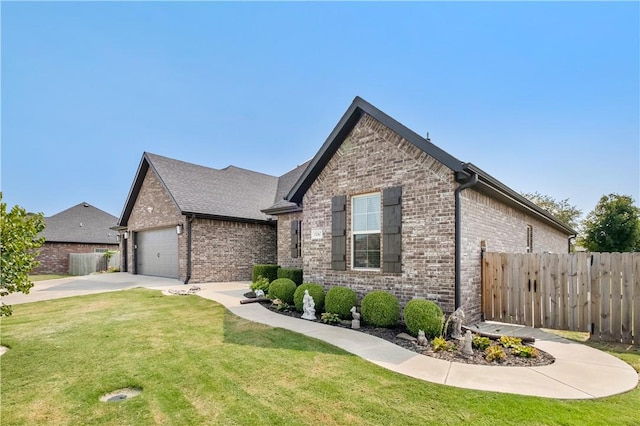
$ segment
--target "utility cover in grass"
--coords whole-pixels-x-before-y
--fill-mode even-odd
[[[126,400],[134,397],[139,395],[142,390],[138,388],[124,388],[109,393],[104,395],[100,397],[100,401],[105,402],[118,402]]]

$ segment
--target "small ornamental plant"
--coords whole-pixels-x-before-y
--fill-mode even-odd
[[[472,347],[479,350],[483,351],[490,346],[491,342],[489,338],[487,337],[483,337],[478,334],[475,334],[472,340]]]
[[[540,355],[537,349],[531,346],[519,345],[512,347],[511,351],[513,355],[519,356],[525,358],[536,358]]]
[[[489,346],[485,351],[485,359],[490,362],[495,362],[493,361],[500,362],[506,360],[507,356],[505,352],[503,347],[498,345],[493,346]]]
[[[341,322],[340,316],[338,314],[327,312],[326,312],[321,315],[321,319],[324,323],[329,324],[337,324]]]
[[[522,339],[517,337],[507,336],[501,336],[500,341],[500,342],[504,348],[513,348],[513,347],[522,345]]]
[[[254,282],[250,285],[250,289],[255,292],[257,290],[261,290],[266,294],[268,293],[269,289],[269,283],[270,285],[268,278],[263,277],[259,276],[255,282]]]
[[[436,337],[431,341],[431,345],[434,352],[447,351],[453,351],[455,348],[455,344],[452,342],[447,341],[446,339],[440,336],[441,337]]]

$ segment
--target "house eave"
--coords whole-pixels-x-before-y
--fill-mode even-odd
[[[197,219],[213,220],[220,221],[234,222],[255,224],[266,225],[274,226],[277,220],[269,218],[265,219],[247,218],[236,217],[220,215],[210,214],[206,214],[194,212],[182,211],[181,214],[185,216],[193,217]]]

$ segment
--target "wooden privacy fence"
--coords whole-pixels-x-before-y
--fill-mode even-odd
[[[482,263],[482,308],[485,319],[530,326],[573,331],[589,331],[596,340],[640,344],[640,253],[608,253],[540,254],[484,253]]]
[[[114,252],[108,263],[104,253],[77,253],[69,254],[69,275],[86,275],[100,271],[106,271],[109,267],[120,268],[120,252]]]

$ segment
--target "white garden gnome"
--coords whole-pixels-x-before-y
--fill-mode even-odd
[[[359,314],[356,310],[356,306],[353,306],[350,311],[352,314],[352,329],[359,329],[360,327],[360,312]]]
[[[462,352],[464,355],[469,356],[473,355],[472,343],[473,339],[472,334],[470,330],[467,330],[464,337],[464,341],[463,345]]]
[[[461,333],[462,324],[465,318],[465,315],[462,309],[459,306],[453,313],[450,318],[452,325],[452,333],[451,338],[459,340],[463,338],[462,331]]]
[[[308,290],[305,290],[303,301],[303,314],[301,318],[311,320],[316,320],[315,311],[315,303],[313,297],[310,295]]]

